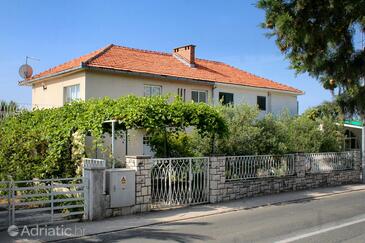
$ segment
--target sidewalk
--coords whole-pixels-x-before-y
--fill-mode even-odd
[[[283,193],[271,195],[252,198],[248,198],[216,204],[209,204],[193,206],[171,210],[159,211],[154,211],[146,213],[128,216],[123,216],[110,218],[99,221],[72,223],[71,227],[83,228],[86,236],[109,232],[118,231],[146,226],[171,222],[207,216],[232,212],[240,210],[246,210],[254,208],[278,204],[289,203],[302,200],[312,200],[328,196],[356,191],[365,191],[365,185],[359,184],[357,185],[350,185],[326,188],[320,188],[309,190]],[[7,232],[0,232],[0,239],[11,239],[7,234]],[[67,237],[62,238],[42,239],[39,241],[55,240],[57,241],[67,239]]]

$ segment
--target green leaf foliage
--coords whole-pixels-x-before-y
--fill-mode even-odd
[[[127,129],[143,128],[153,130],[170,127],[180,130],[190,126],[195,127],[199,134],[203,137],[213,133],[220,137],[224,136],[227,130],[226,124],[219,112],[209,105],[201,103],[184,103],[178,98],[170,102],[168,97],[146,97],[126,96],[115,100],[108,98],[74,102],[59,108],[45,109],[31,111],[24,111],[15,116],[8,117],[0,122],[0,179],[6,179],[9,174],[15,179],[49,178],[54,177],[73,177],[80,165],[80,159],[85,150],[80,147],[80,142],[86,134],[100,140],[105,132],[110,132],[110,128],[103,121],[114,119],[118,120],[116,130],[121,131]]]
[[[198,155],[209,155],[213,153],[221,155],[250,155],[300,153],[339,151],[343,150],[343,127],[337,124],[337,121],[330,116],[317,117],[313,119],[306,114],[299,116],[291,116],[286,112],[278,116],[270,114],[263,116],[257,108],[244,104],[240,105],[219,107],[218,108],[228,125],[228,133],[226,137],[213,139],[213,136],[202,137],[197,132],[188,135],[184,135],[184,142],[192,147],[184,149],[189,152],[186,156],[192,153]],[[168,141],[172,142],[180,140],[175,138]],[[183,152],[185,151],[180,151],[180,156],[184,156]]]
[[[365,49],[361,41],[361,36],[365,30],[365,0],[259,0],[257,6],[265,11],[266,15],[262,27],[269,31],[268,36],[274,37],[278,47],[291,63],[291,67],[299,73],[307,72],[312,76],[320,80],[324,88],[334,91],[337,87],[339,103],[345,112],[358,113],[365,119],[365,103],[364,99],[365,89],[364,81],[365,75]]]

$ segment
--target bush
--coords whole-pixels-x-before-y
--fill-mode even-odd
[[[329,152],[330,151],[334,152],[343,150],[343,129],[332,116],[322,116],[315,118],[306,114],[299,116],[290,116],[288,112],[284,112],[280,115],[276,116],[269,114],[260,119],[258,109],[249,105],[243,104],[242,105],[217,107],[222,116],[227,121],[228,131],[227,136],[223,138],[216,138],[212,136],[201,137],[197,132],[182,135],[186,146],[192,146],[180,151],[179,156],[203,155],[208,156],[212,154],[233,155],[246,155],[269,154],[277,155],[289,153]],[[175,141],[179,141],[179,138],[169,139],[169,146],[176,147]]]
[[[150,133],[151,137],[150,142],[151,147],[154,152],[156,157],[192,157],[201,155],[197,151],[193,149],[194,147],[192,143],[192,140],[190,135],[183,131],[162,131],[158,130]]]

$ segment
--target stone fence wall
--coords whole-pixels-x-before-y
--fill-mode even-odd
[[[133,205],[116,208],[111,208],[110,195],[107,194],[105,190],[106,186],[106,168],[104,162],[104,166],[93,166],[92,163],[87,166],[84,165],[84,177],[88,182],[88,186],[85,194],[86,216],[88,220],[98,220],[104,218],[113,216],[128,215],[150,211],[151,207],[151,174],[152,164],[149,156],[126,156],[126,168],[135,170],[135,197]]]
[[[136,175],[135,184],[135,205],[119,208],[108,208],[106,211],[106,216],[116,216],[134,214],[139,213],[146,212],[151,210],[151,174],[152,164],[150,161],[151,156],[126,156],[126,168],[133,169],[135,170],[135,177]]]
[[[272,194],[276,193],[308,189],[320,187],[326,187],[347,184],[361,183],[361,156],[359,151],[354,151],[354,169],[350,170],[345,170],[333,171],[325,173],[311,173],[307,171],[305,156],[299,154],[295,156],[295,174],[288,176],[249,179],[231,180],[226,180],[225,175],[225,157],[210,157],[210,202],[215,203],[249,197]]]
[[[227,180],[225,175],[226,173],[226,157],[222,156],[209,158],[209,202],[214,203],[254,196],[265,195],[283,192],[301,190],[319,187],[324,187],[348,184],[361,183],[361,157],[359,151],[354,151],[354,167],[350,170],[345,170],[333,171],[326,173],[308,173],[306,166],[306,160],[304,155],[295,155],[295,174],[279,177],[272,177],[249,179]],[[150,211],[152,203],[151,180],[152,160],[147,156],[128,156],[126,159],[126,167],[135,171],[135,197],[134,204],[129,206],[118,208],[110,208],[110,195],[105,194],[105,168],[98,167],[96,168],[84,168],[89,184],[86,198],[88,207],[87,211],[88,219],[93,220],[100,219],[106,217],[139,213]]]

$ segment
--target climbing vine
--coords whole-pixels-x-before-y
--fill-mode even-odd
[[[128,96],[117,99],[106,98],[74,102],[59,108],[42,109],[31,111],[25,111],[15,116],[8,117],[0,122],[0,180],[6,179],[9,174],[15,179],[30,179],[34,178],[67,177],[74,176],[80,164],[80,154],[85,152],[80,145],[80,139],[89,134],[99,140],[105,132],[110,132],[110,128],[104,125],[103,121],[114,119],[118,120],[116,127],[117,131],[139,128],[150,130],[172,127],[177,131],[192,126],[203,136],[214,134],[223,137],[227,130],[225,121],[217,110],[207,104],[199,103],[186,103],[177,98],[172,101],[170,97],[145,97]]]

